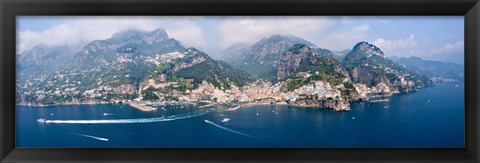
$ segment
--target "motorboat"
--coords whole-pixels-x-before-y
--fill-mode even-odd
[[[37,119],[37,122],[41,123],[45,123],[46,119],[40,118],[41,119]]]
[[[231,119],[229,118],[225,118],[220,122],[223,122],[224,123],[229,121]]]

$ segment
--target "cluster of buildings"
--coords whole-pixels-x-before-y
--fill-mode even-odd
[[[280,88],[276,85],[272,85],[266,82],[262,82],[252,83],[241,88],[231,84],[231,89],[223,90],[216,88],[211,84],[205,81],[203,81],[198,88],[191,91],[187,91],[185,95],[181,95],[180,100],[191,101],[196,101],[209,100],[217,102],[252,102],[256,100],[273,100],[278,101],[282,100],[280,94]]]
[[[224,90],[214,87],[214,85],[204,80],[197,88],[183,92],[178,91],[172,92],[169,95],[178,97],[178,101],[188,101],[192,102],[199,101],[228,102],[238,102],[245,103],[257,101],[298,101],[306,99],[306,97],[315,97],[315,100],[328,99],[341,100],[341,91],[337,88],[333,87],[327,82],[318,80],[312,83],[301,87],[292,91],[282,91],[285,84],[283,83],[272,84],[268,82],[260,81],[246,85],[240,88],[234,85],[229,89]],[[156,83],[155,80],[149,80],[147,85],[142,88],[144,90],[150,87],[161,89],[167,86],[171,86],[177,84],[176,82],[168,82]],[[166,95],[159,91],[153,92],[162,99]]]
[[[293,91],[285,93],[286,94],[282,97],[286,100],[293,101],[301,100],[304,99],[308,97],[314,97],[317,98],[313,100],[328,99],[341,99],[341,94],[340,90],[333,88],[330,84],[330,83],[318,80],[311,84],[305,85]]]
[[[392,92],[387,84],[383,83],[378,83],[377,85],[373,87],[369,87],[365,84],[354,84],[354,87],[356,91],[358,94],[358,96],[356,100],[366,100],[372,97],[381,96],[386,96],[391,95]]]

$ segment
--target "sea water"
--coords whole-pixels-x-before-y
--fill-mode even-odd
[[[157,148],[168,147],[311,147],[317,148],[342,147],[411,147],[418,148],[447,147],[452,148],[464,146],[464,83],[441,83],[434,86],[421,89],[417,92],[403,93],[372,102],[351,103],[351,112],[337,112],[327,109],[292,107],[281,105],[250,105],[232,112],[225,112],[226,107],[213,107],[199,108],[193,105],[168,105],[153,112],[143,112],[124,104],[74,105],[39,107],[16,106],[16,147],[153,147]],[[37,119],[45,119],[42,124]],[[222,122],[226,118],[231,120]]]

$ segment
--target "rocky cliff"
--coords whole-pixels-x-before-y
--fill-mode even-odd
[[[370,86],[374,86],[380,83],[385,83],[394,89],[392,90],[405,91],[409,91],[433,84],[433,82],[425,76],[409,70],[387,58],[383,52],[376,46],[367,42],[359,42],[354,47],[344,58],[342,62],[343,65],[347,71],[352,81],[356,83],[363,83]]]
[[[304,44],[296,44],[289,49],[283,53],[281,58],[278,62],[277,69],[277,80],[281,80],[297,72],[309,72],[313,73],[324,74],[336,77],[348,77],[347,73],[344,69],[339,61],[333,58],[330,51],[319,54],[315,52],[308,45]]]
[[[283,35],[275,34],[268,37],[263,38],[252,45],[246,49],[240,49],[233,47],[227,49],[232,49],[231,52],[225,51],[225,55],[232,54],[232,56],[224,57],[226,61],[230,63],[234,67],[247,72],[258,78],[265,79],[271,81],[275,81],[277,72],[276,66],[277,62],[281,57],[283,53],[291,47],[296,44],[305,44],[312,48],[317,48],[317,46],[302,38],[296,36],[290,35]]]

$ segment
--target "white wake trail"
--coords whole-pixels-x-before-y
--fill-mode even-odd
[[[211,112],[215,110],[215,108],[213,108],[206,110],[202,110],[196,111],[189,113],[163,117],[151,118],[129,119],[117,119],[95,120],[41,120],[45,123],[67,124],[117,124],[138,123],[149,123],[160,122],[177,120],[190,118],[204,115]]]
[[[259,140],[265,142],[266,142],[266,141],[255,137],[247,134],[236,131],[222,126],[208,120],[203,120],[208,124],[210,124],[221,129],[234,133],[240,135],[254,139]]]
[[[111,116],[116,114],[110,113],[103,113],[104,116]]]
[[[103,141],[109,141],[109,139],[105,138],[98,137],[90,135],[81,134],[77,134],[75,135],[86,137],[95,139]]]

